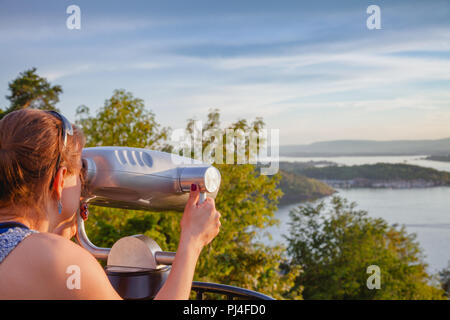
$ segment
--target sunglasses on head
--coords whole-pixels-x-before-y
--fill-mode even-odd
[[[59,168],[61,160],[61,155],[63,151],[67,144],[67,136],[69,135],[73,136],[73,128],[71,124],[68,119],[61,114],[57,112],[52,110],[53,111],[45,111],[48,113],[54,116],[60,120],[62,125],[61,126],[62,148],[60,148],[60,152],[58,156],[55,169],[56,168],[51,181],[50,187],[51,189],[57,172]]]

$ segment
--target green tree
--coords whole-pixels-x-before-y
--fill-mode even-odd
[[[86,147],[103,146],[124,146],[146,148],[160,150],[166,147],[165,143],[169,129],[161,126],[156,122],[154,113],[146,109],[143,100],[134,97],[131,93],[122,89],[115,90],[111,98],[107,99],[104,104],[93,117],[90,113],[90,109],[84,105],[77,108],[76,117],[76,124],[81,127],[86,137]],[[180,230],[177,221],[179,213],[173,212],[150,212],[90,206],[90,217],[86,224],[86,228],[92,241],[98,245],[111,247],[119,238],[134,234],[144,234],[167,246],[164,250],[175,250],[176,246],[170,236],[175,230]]]
[[[446,268],[442,269],[438,274],[438,278],[440,282],[443,289],[446,293],[447,298],[450,298],[450,262],[449,262]]]
[[[154,113],[146,109],[143,99],[135,98],[130,92],[120,89],[114,91],[112,97],[106,100],[103,107],[99,110],[96,116],[90,116],[90,111],[89,107],[83,105],[77,108],[76,115],[77,119],[76,123],[81,125],[86,136],[86,146],[122,146],[146,148],[163,149],[168,146],[162,144],[167,140],[168,128],[163,128],[156,122]]]
[[[415,234],[408,234],[403,227],[392,226],[382,219],[368,217],[366,211],[354,209],[357,205],[335,195],[328,206],[323,202],[317,205],[305,204],[291,211],[290,236],[286,237],[288,241],[288,251],[292,258],[292,265],[300,265],[303,269],[303,273],[296,279],[296,285],[304,287],[303,295],[305,299],[443,299],[443,290],[432,282],[432,277],[427,274],[422,252],[418,244],[415,240]],[[369,275],[366,268],[371,265],[379,266],[381,273],[381,288],[371,290],[366,286]]]
[[[300,272],[300,268],[296,266],[291,268],[286,265],[287,257],[283,246],[268,247],[256,241],[257,235],[262,230],[279,222],[273,216],[282,193],[278,186],[282,175],[269,176],[261,175],[259,166],[249,164],[226,164],[215,163],[222,176],[221,188],[216,199],[216,205],[221,215],[222,228],[220,234],[212,243],[209,249],[203,251],[197,267],[196,278],[200,280],[222,283],[243,287],[265,293],[279,299],[301,299],[301,286],[291,291],[295,278]],[[225,128],[221,127],[219,110],[211,110],[203,127],[203,150],[220,140],[223,147],[221,154],[224,156],[220,162],[225,163],[226,150],[232,143],[236,151],[238,147],[237,141],[226,141],[226,130],[242,130],[247,133],[251,131],[259,132],[263,129],[265,124],[261,118],[256,118],[250,125],[245,119],[241,119]],[[244,152],[247,160],[251,152],[249,146],[248,139],[246,139]],[[189,120],[186,129],[187,133],[192,133],[194,127],[193,120]],[[237,152],[233,159],[237,162]]]
[[[33,68],[20,73],[16,79],[9,83],[10,95],[5,97],[10,101],[10,106],[4,111],[0,109],[0,119],[10,112],[28,107],[46,110],[58,110],[55,106],[59,101],[59,94],[63,93],[61,86],[57,85],[52,85],[44,78],[39,76],[36,72],[36,68]]]

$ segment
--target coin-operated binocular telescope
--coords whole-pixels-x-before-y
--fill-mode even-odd
[[[124,147],[95,147],[83,149],[82,157],[86,175],[82,201],[88,204],[116,208],[158,211],[176,210],[183,211],[188,198],[191,184],[197,184],[200,189],[200,203],[207,197],[215,198],[219,189],[221,177],[219,171],[213,166],[188,158],[172,154],[144,149]],[[78,230],[77,237],[79,244],[89,251],[97,258],[107,260],[106,273],[113,286],[122,297],[128,299],[149,299],[155,296],[164,283],[170,271],[175,256],[175,252],[164,252],[154,240],[143,235],[134,235],[121,238],[110,248],[100,248],[91,243],[85,231],[83,218],[78,212],[77,217]]]

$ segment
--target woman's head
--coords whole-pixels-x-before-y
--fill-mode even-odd
[[[51,113],[35,109],[22,109],[11,113],[4,117],[0,122],[0,208],[20,208],[25,210],[15,210],[15,215],[36,224],[40,219],[50,219],[48,210],[49,205],[55,207],[58,200],[62,201],[63,209],[60,219],[66,219],[77,211],[81,189],[80,171],[81,167],[81,152],[85,142],[83,134],[77,127],[73,126],[74,135],[67,135],[67,146],[63,148],[62,123],[58,117]],[[60,162],[58,167],[58,156],[60,156]]]

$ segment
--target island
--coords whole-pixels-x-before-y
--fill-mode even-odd
[[[335,188],[417,188],[441,186],[450,186],[450,172],[440,171],[430,168],[405,164],[396,164],[380,163],[369,165],[339,166],[315,167],[306,167],[303,165],[296,166],[291,164],[280,163],[280,169],[310,178],[316,179]]]

